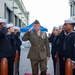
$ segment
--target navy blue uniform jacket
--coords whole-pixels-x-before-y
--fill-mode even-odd
[[[51,47],[51,53],[53,57],[55,57],[57,50],[57,43],[56,45],[57,40],[57,36],[56,36],[53,34],[51,34],[51,35],[48,39],[52,46]]]
[[[65,54],[65,58],[67,58],[65,59],[70,58],[75,61],[75,32],[70,32],[72,33],[69,33],[65,39],[64,46]]]
[[[63,49],[65,37],[66,37],[65,31],[63,31],[58,35],[57,39],[58,37],[57,41],[56,45],[57,44],[58,55],[64,57],[64,49]]]
[[[12,32],[11,34],[7,34],[7,38],[9,39],[11,47],[11,57],[15,57],[16,55],[16,42],[14,33]]]
[[[0,29],[0,62],[1,60],[1,59],[5,57],[5,58],[10,57],[11,46],[10,45],[9,40],[8,40],[6,35],[7,31],[7,30],[4,26],[1,31]]]
[[[17,32],[15,35],[16,42],[16,46],[17,50],[19,53],[20,56],[20,52],[21,48],[20,47],[22,43],[19,37],[20,36],[20,32]]]

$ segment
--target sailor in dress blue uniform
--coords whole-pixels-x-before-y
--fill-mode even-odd
[[[68,33],[66,37],[64,42],[64,46],[62,47],[64,47],[65,55],[65,59],[69,58],[73,61],[75,61],[75,33],[74,28],[75,24],[75,20],[71,19],[67,19],[67,21],[66,19],[64,25],[66,26],[66,30]],[[73,71],[73,75],[75,75],[75,68]]]

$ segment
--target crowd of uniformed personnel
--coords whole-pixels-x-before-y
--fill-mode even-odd
[[[20,58],[20,52],[21,48],[20,50],[21,41],[19,37],[20,35],[20,28],[16,26],[14,28],[14,25],[12,23],[6,24],[6,19],[0,18],[0,63],[2,59],[5,58],[8,60],[8,75],[13,75],[13,74],[14,60],[16,55],[16,51],[18,51],[19,55]],[[17,71],[18,75],[19,75],[19,62],[18,60]]]
[[[29,32],[33,29],[31,27],[31,30],[30,28],[28,32],[24,34],[23,39],[24,40],[30,40],[31,44],[32,44],[30,50],[32,51],[31,53],[33,54],[29,54],[29,58],[31,59],[33,74],[33,75],[37,75],[38,73],[38,67],[35,67],[39,65],[36,63],[38,63],[42,64],[40,65],[41,71],[41,75],[46,75],[46,69],[47,63],[46,56],[49,61],[50,54],[49,47],[49,43],[50,41],[51,45],[51,52],[53,61],[54,69],[54,75],[56,75],[56,59],[57,55],[59,57],[60,75],[65,75],[65,63],[67,58],[70,58],[72,61],[74,65],[75,63],[75,30],[74,32],[75,20],[73,19],[68,19],[64,21],[64,24],[58,27],[54,27],[52,33],[48,35],[50,36],[47,39],[46,33],[40,31],[40,25],[39,21],[36,20],[34,24],[34,29],[36,30],[32,33],[33,32]],[[19,59],[20,57],[20,52],[21,40],[19,39],[20,33],[20,28],[16,26],[14,27],[15,26],[11,23],[10,23],[6,25],[6,20],[2,18],[0,18],[0,63],[3,58],[7,58],[8,62],[8,75],[13,75],[13,71],[14,59],[16,55],[16,51],[18,51],[19,55]],[[19,75],[19,62],[18,60],[17,72],[18,70],[18,75]],[[73,71],[73,75],[75,75],[75,68]],[[45,44],[47,48],[47,50],[45,50]],[[40,51],[40,53],[42,54],[38,55]],[[38,57],[38,58],[36,57],[37,55]],[[49,42],[47,41],[49,40]],[[35,46],[37,47],[34,47]],[[37,50],[34,50],[35,49]],[[38,65],[35,65],[36,64]]]
[[[58,27],[54,27],[53,30],[48,39],[49,39],[49,43],[50,42],[52,46],[50,47],[52,47],[51,50],[52,57],[53,61],[54,69],[54,75],[57,75],[56,72],[56,59],[57,55],[59,58],[59,62],[60,72],[59,70],[60,74],[59,75],[65,75],[65,63],[67,58],[70,58],[72,61],[74,65],[75,63],[75,30],[74,32],[75,20],[73,19],[69,19],[65,20],[63,25],[61,25]],[[73,75],[75,75],[75,68],[73,71]]]

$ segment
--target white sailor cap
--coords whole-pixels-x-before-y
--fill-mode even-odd
[[[6,19],[0,18],[0,23],[4,23],[2,22],[6,23]]]
[[[65,19],[65,23],[75,23],[75,20],[71,18],[66,20]]]
[[[59,25],[59,29],[64,27],[63,26],[63,25]]]
[[[13,23],[9,23],[8,25],[7,23],[7,28],[9,28],[15,25],[11,24]]]
[[[16,26],[15,25],[14,29],[20,31],[20,27]]]
[[[59,30],[59,27],[54,27],[53,30]]]

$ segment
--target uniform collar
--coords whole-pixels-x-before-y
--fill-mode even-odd
[[[74,32],[75,32],[75,31],[72,31],[68,33],[68,35]]]

